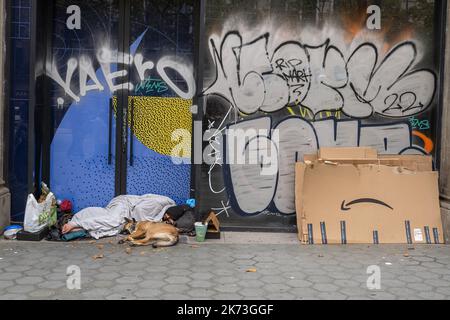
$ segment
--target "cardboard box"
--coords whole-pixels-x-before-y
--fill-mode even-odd
[[[367,148],[361,147],[363,148],[321,148],[318,153],[319,160],[339,161],[340,160],[375,160],[375,162],[378,158],[377,150],[371,148]]]
[[[309,156],[304,158],[308,164],[298,163],[296,167],[296,198],[299,238],[304,244],[398,244],[402,243],[431,244],[444,242],[439,200],[438,173],[432,171],[432,162],[429,157],[413,156],[389,156],[379,157],[378,164],[370,163],[359,163],[360,157],[353,163],[326,163],[320,160],[314,161],[314,156]],[[389,163],[392,165],[384,165],[379,162]]]

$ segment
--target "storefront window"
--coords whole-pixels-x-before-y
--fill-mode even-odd
[[[27,175],[28,169],[28,119],[30,74],[29,69],[30,51],[30,24],[31,4],[29,0],[12,0],[11,5],[10,30],[10,53],[9,72],[10,76],[9,109],[9,157],[8,180],[9,187],[12,195],[11,203],[12,221],[18,221],[22,219],[25,207],[28,189],[28,179]]]
[[[206,196],[205,206],[216,208],[225,225],[276,228],[291,228],[295,223],[294,163],[302,160],[304,155],[316,152],[320,147],[341,146],[368,146],[376,148],[381,154],[436,154],[436,126],[438,66],[436,60],[436,5],[434,1],[332,1],[216,0],[207,2],[206,33],[209,50],[205,70],[206,113],[204,122],[207,154],[213,154],[208,165],[204,167],[203,191]],[[277,160],[275,174],[267,175],[260,174],[270,159],[261,159],[258,165],[226,164],[231,160],[229,154],[234,152],[248,155],[251,151],[247,144],[237,151],[227,134],[215,134],[228,129],[257,130],[252,139],[268,142]]]

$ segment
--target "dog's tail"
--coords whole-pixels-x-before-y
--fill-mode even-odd
[[[157,240],[153,245],[154,248],[159,248],[175,246],[179,241],[179,236],[177,236],[165,234],[165,235]]]

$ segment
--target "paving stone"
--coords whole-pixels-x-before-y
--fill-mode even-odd
[[[280,276],[264,276],[260,278],[261,280],[262,281],[269,284],[282,284],[286,282],[286,281],[287,280]]]
[[[418,247],[410,251],[412,258],[404,258],[405,246],[313,246],[303,247],[296,245],[245,245],[209,244],[193,250],[188,244],[162,250],[134,249],[129,256],[122,246],[106,245],[104,249],[105,258],[93,261],[91,257],[99,252],[96,245],[80,243],[75,246],[43,242],[39,246],[15,242],[13,251],[7,248],[11,245],[0,240],[0,256],[9,261],[0,260],[0,299],[55,299],[59,300],[102,299],[122,300],[127,299],[157,299],[196,300],[209,299],[232,300],[249,299],[253,300],[282,299],[308,300],[315,299],[370,299],[450,299],[450,252],[447,246]],[[366,284],[368,277],[366,270],[368,265],[379,265],[382,269],[382,290],[369,291]],[[78,265],[81,269],[82,290],[68,291],[66,270],[69,265]],[[257,272],[246,272],[251,266]],[[391,262],[393,266],[387,266],[384,262]]]
[[[287,285],[294,288],[305,288],[310,287],[314,284],[312,282],[305,280],[291,280],[287,282]]]
[[[21,273],[9,272],[3,272],[5,273],[0,273],[0,281],[3,280],[14,280],[22,277],[22,275]]]
[[[219,292],[224,293],[234,293],[239,291],[240,289],[240,287],[238,285],[234,284],[231,284],[227,285],[223,285],[215,286],[214,289]]]
[[[107,296],[111,294],[111,292],[110,288],[95,288],[97,289],[88,290],[81,293],[84,296],[91,299],[96,299],[96,300],[105,298]]]
[[[15,280],[17,284],[22,285],[32,285],[44,282],[45,280],[41,277],[22,277],[20,278]]]
[[[55,295],[56,293],[56,291],[40,289],[33,291],[28,294],[29,296],[30,297],[34,299],[46,299],[51,297]]]
[[[136,284],[142,282],[142,279],[136,276],[123,276],[125,277],[120,277],[114,280],[119,284]]]
[[[319,299],[324,300],[345,300],[349,297],[339,292],[323,292],[318,295],[318,297]]]
[[[14,282],[12,281],[7,281],[1,280],[0,283],[0,291],[6,288],[10,287],[14,285]]]
[[[6,300],[4,301],[11,300],[16,300],[14,301],[21,300],[25,300],[29,297],[27,295],[23,294],[15,294],[9,293],[11,294],[6,294],[0,295],[0,300]]]
[[[119,275],[121,274],[114,272],[100,272],[102,273],[97,273],[94,277],[98,280],[113,280],[121,276]]]
[[[211,290],[205,289],[200,289],[196,288],[198,289],[192,289],[187,292],[187,294],[191,297],[195,299],[200,298],[208,298],[212,296],[212,295],[216,292]],[[220,292],[228,293],[230,292],[226,292],[218,290]]]
[[[230,301],[238,300],[242,300],[243,298],[244,297],[240,295],[235,293],[220,293],[222,294],[217,294],[213,296],[212,297],[213,300]],[[252,300],[254,300],[253,298]]]
[[[9,287],[5,289],[6,292],[16,294],[24,294],[29,293],[35,290],[37,288],[31,285],[14,285],[16,286]]]
[[[106,300],[112,300],[116,301],[123,300],[136,300],[136,297],[130,294],[126,295],[118,294],[113,294],[106,297]]]
[[[213,279],[214,282],[222,284],[230,284],[235,283],[239,281],[240,280],[235,277],[227,276],[223,277],[217,277]]]
[[[173,276],[166,278],[165,281],[170,284],[186,284],[192,281],[193,280],[186,276]]]
[[[146,280],[139,283],[138,286],[142,288],[161,288],[165,286],[166,284],[164,281],[160,280]]]
[[[254,297],[256,296],[265,297],[267,294],[263,289],[259,288],[248,288],[240,290],[239,289],[238,293],[245,297]]]
[[[187,295],[179,294],[165,294],[158,297],[162,300],[172,300],[181,301],[185,301],[187,297],[185,296]]]
[[[186,285],[174,284],[170,285],[167,285],[162,288],[165,291],[169,293],[180,293],[188,291],[191,288]]]
[[[316,284],[312,287],[318,291],[323,292],[335,292],[339,289],[338,288],[336,285],[330,284],[329,284],[320,283]]]
[[[270,293],[274,293],[286,291],[292,288],[284,284],[266,284],[263,288],[268,292]]]
[[[386,292],[375,292],[370,295],[372,299],[377,300],[395,300],[396,298],[396,296],[390,293]]]
[[[407,287],[420,292],[423,291],[432,291],[433,289],[433,287],[424,283],[410,283],[406,285],[408,286]]]
[[[67,286],[66,282],[64,281],[46,281],[36,285],[40,288],[51,289],[55,289],[66,288]]]
[[[286,293],[274,293],[276,294],[271,294],[267,295],[267,299],[270,300],[294,300],[294,296],[292,294]]]
[[[211,273],[191,273],[193,274],[189,274],[189,276],[191,279],[198,280],[210,280],[215,276]]]
[[[444,300],[445,298],[446,297],[442,294],[435,292],[420,292],[422,293],[418,293],[418,297],[419,296],[424,299],[429,300]]]
[[[162,295],[162,292],[160,290],[156,289],[142,289],[135,292],[134,295],[139,298],[157,298]]]

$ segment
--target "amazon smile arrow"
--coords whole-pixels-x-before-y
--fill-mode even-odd
[[[346,204],[346,203],[345,199],[342,203],[341,208],[342,211],[349,211],[352,209],[351,207],[357,204],[371,204],[383,206],[388,208],[392,210],[394,210],[393,208],[384,202],[382,202],[382,201],[370,198],[361,198],[363,199],[358,199],[350,202]]]

